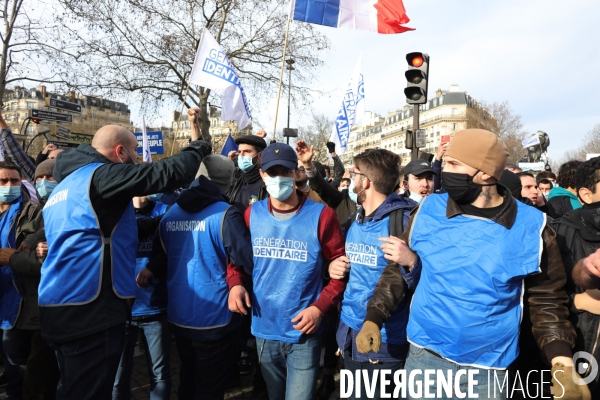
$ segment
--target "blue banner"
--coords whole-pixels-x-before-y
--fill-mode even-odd
[[[164,154],[163,138],[162,131],[154,131],[150,132],[147,132],[149,146],[152,155],[160,155]],[[137,150],[139,155],[141,156],[143,151],[142,143],[143,139],[143,132],[135,132],[134,134],[138,142],[138,146]]]
[[[226,157],[227,157],[229,152],[232,151],[236,151],[238,150],[238,146],[235,142],[234,138],[230,135],[228,135],[228,136],[220,154]]]

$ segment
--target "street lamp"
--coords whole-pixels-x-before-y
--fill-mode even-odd
[[[296,61],[292,59],[289,59],[285,61],[288,65],[286,69],[289,70],[288,89],[288,114],[287,127],[289,130],[290,126],[291,104],[291,74],[294,69],[293,65]],[[287,143],[289,146],[289,135],[287,138]]]

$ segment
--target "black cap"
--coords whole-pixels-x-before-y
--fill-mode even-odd
[[[259,149],[259,152],[263,150],[267,147],[266,141],[262,138],[258,136],[254,135],[246,135],[240,137],[235,140],[235,143],[239,145],[242,144],[246,144],[254,146]]]
[[[429,172],[433,174],[435,173],[432,168],[430,163],[428,161],[420,159],[416,159],[411,161],[405,166],[404,171],[404,176],[406,177],[410,174],[417,176]]]

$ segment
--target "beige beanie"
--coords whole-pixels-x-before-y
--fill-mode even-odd
[[[493,133],[489,131],[481,129],[466,129],[456,133],[455,137],[450,141],[445,155],[454,158],[499,180],[502,173],[505,167],[509,153],[505,144]]]

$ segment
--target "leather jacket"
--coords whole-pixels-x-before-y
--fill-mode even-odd
[[[563,288],[567,279],[560,252],[556,239],[556,233],[547,223],[542,232],[543,248],[540,266],[541,272],[526,277],[524,302],[528,307],[527,311],[531,319],[533,334],[538,345],[546,354],[548,361],[557,356],[564,356],[571,357],[571,349],[576,341],[577,335],[569,319],[569,311],[568,307],[569,299]],[[385,269],[367,306],[367,315],[365,319],[380,325],[394,312],[397,306],[407,296],[407,289],[401,273],[399,265],[390,263]],[[504,205],[492,220],[510,229],[516,218],[517,206],[510,192],[501,186],[498,186],[498,192],[506,198]],[[449,198],[446,213],[447,218],[465,213],[456,202]],[[414,209],[408,224],[401,238],[407,243],[412,226],[416,211]]]

